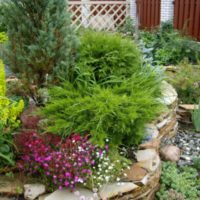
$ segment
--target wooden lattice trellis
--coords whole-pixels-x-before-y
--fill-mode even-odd
[[[70,1],[68,2],[69,6],[68,8],[71,13],[73,26],[75,24],[77,29],[81,27],[81,26],[95,28],[93,29],[104,30],[115,30],[119,27],[123,25],[126,19],[126,18],[130,16],[130,5],[129,1],[97,1],[81,0],[83,1]]]

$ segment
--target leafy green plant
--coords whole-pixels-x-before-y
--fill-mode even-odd
[[[177,91],[181,102],[186,103],[198,103],[198,101],[200,98],[200,77],[199,75],[200,71],[200,67],[199,65],[195,65],[195,66],[191,64],[186,60],[182,62],[181,62],[177,68],[176,72],[174,73],[168,72],[169,81],[170,81]]]
[[[61,78],[69,78],[71,69],[74,61],[76,45],[76,38],[71,26],[70,18],[65,0],[41,0],[37,1],[27,0],[13,0],[8,3],[9,9],[5,9],[5,17],[4,17],[8,27],[8,35],[10,43],[8,54],[9,63],[13,70],[25,84],[29,91],[29,95],[37,102],[37,89],[38,89],[47,85],[48,81],[57,81]]]
[[[3,63],[0,59],[0,156],[1,160],[0,167],[7,165],[13,166],[14,164],[14,158],[13,149],[14,145],[12,141],[12,136],[10,133],[10,131],[18,127],[20,123],[18,119],[19,114],[21,113],[24,107],[24,103],[23,100],[19,100],[19,102],[10,100],[6,96],[6,89],[5,72]]]
[[[17,121],[17,118],[22,111],[24,107],[24,103],[22,99],[18,102],[12,101],[6,97],[6,90],[5,73],[4,66],[2,61],[0,59],[0,124],[7,127],[14,128],[18,127],[19,123],[20,123],[18,119]]]
[[[194,126],[196,130],[196,131],[200,132],[200,100],[199,103],[198,108],[195,109],[192,113],[192,119]]]
[[[166,22],[161,25],[161,27],[152,32],[141,32],[141,37],[145,44],[146,48],[152,48],[153,58],[155,63],[160,65],[160,64],[164,65],[177,64],[186,58],[191,62],[193,63],[197,63],[198,59],[200,56],[200,49],[199,44],[195,41],[192,40],[192,38],[185,36],[176,30],[174,30],[172,25],[171,22]]]
[[[131,39],[123,38],[118,34],[114,34],[103,32],[85,31],[80,37],[80,44],[78,61],[76,65],[76,70],[81,80],[94,81],[99,83],[103,81],[103,82],[107,81],[114,76],[122,78],[131,78],[132,74],[136,72],[141,71],[141,57],[140,53],[138,49]]]
[[[193,168],[189,167],[177,168],[176,164],[167,162],[163,163],[163,167],[161,177],[161,186],[160,190],[156,195],[158,200],[170,200],[169,195],[171,195],[172,197],[172,193],[169,193],[170,190],[173,190],[174,195],[173,196],[179,196],[179,199],[190,200],[197,200],[200,194],[199,188],[198,175],[197,171]]]

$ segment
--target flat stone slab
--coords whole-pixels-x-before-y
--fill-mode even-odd
[[[9,178],[4,176],[0,176],[0,195],[18,195],[19,193],[19,189],[22,189],[23,188],[23,184],[19,179],[15,178],[11,179],[13,178]]]
[[[92,191],[82,188],[78,188],[76,189],[72,192],[68,189],[57,190],[51,194],[49,194],[46,198],[45,196],[44,200],[99,200],[99,198],[96,193],[93,193]]]
[[[99,196],[100,196],[102,200],[106,200],[110,198],[114,197],[118,195],[122,195],[124,193],[130,192],[140,187],[131,182],[120,182],[118,183],[107,184],[101,187],[99,191]]]
[[[155,149],[147,149],[145,150],[141,150],[137,151],[136,155],[135,153],[137,160],[137,161],[141,162],[139,161],[153,160],[157,157],[157,153]]]
[[[198,105],[197,104],[193,105],[195,104],[180,104],[179,107],[184,109],[190,111],[197,109],[198,109]]]

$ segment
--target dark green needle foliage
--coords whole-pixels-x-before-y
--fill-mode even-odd
[[[6,11],[5,19],[8,26],[8,34],[10,42],[9,55],[9,63],[12,68],[27,84],[31,92],[31,88],[36,88],[29,85],[34,85],[39,88],[45,86],[47,79],[47,73],[50,80],[54,80],[60,78],[68,78],[73,65],[76,43],[76,39],[70,24],[70,16],[67,10],[66,0],[8,0],[9,7]]]

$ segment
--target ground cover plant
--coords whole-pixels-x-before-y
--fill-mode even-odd
[[[161,176],[161,188],[159,192],[157,194],[157,199],[162,200],[170,200],[168,199],[175,200],[197,200],[200,194],[200,182],[198,178],[198,174],[196,170],[194,168],[190,167],[177,168],[176,164],[168,162],[169,163],[163,163],[163,170]]]
[[[113,145],[128,144],[138,144],[144,136],[144,124],[153,119],[160,111],[161,107],[159,103],[161,78],[154,69],[147,67],[143,68],[140,62],[140,55],[137,49],[129,39],[124,39],[120,36],[107,33],[100,33],[92,32],[89,35],[87,33],[81,37],[79,60],[76,69],[76,77],[72,83],[65,81],[62,86],[53,87],[50,91],[50,100],[41,111],[42,116],[48,120],[48,124],[47,131],[53,132],[64,136],[68,135],[72,132],[79,132],[83,134],[88,131],[91,135],[91,140],[101,146],[108,137]]]
[[[92,188],[97,188],[101,186],[102,182],[105,183],[106,180],[103,180],[103,178],[107,177],[108,181],[112,178],[116,178],[127,165],[123,165],[123,167],[118,164],[118,169],[112,169],[116,166],[111,163],[108,153],[109,149],[107,145],[103,148],[98,147],[93,145],[89,140],[88,136],[82,136],[79,134],[73,134],[63,140],[61,137],[51,134],[41,135],[32,131],[27,132],[23,132],[16,136],[15,140],[16,144],[19,148],[20,156],[21,159],[18,163],[18,167],[26,173],[33,175],[42,176],[42,181],[49,186],[49,189],[62,188],[71,188],[72,190],[78,185],[83,185]],[[102,171],[105,163],[110,163],[111,170],[106,172]],[[119,164],[122,161],[118,160]],[[98,181],[97,178],[98,175]]]
[[[12,1],[8,1],[5,7],[4,18],[7,25],[7,31],[9,39],[9,49],[7,53],[9,64],[12,69],[23,82],[28,91],[30,96],[38,103],[39,99],[37,91],[39,88],[47,86],[48,81],[56,81],[62,77],[66,79],[73,64],[76,45],[76,39],[70,24],[70,18],[69,13],[65,11],[67,9],[65,0],[44,0],[34,1],[14,0]]]
[[[164,65],[177,64],[186,58],[191,62],[196,64],[200,56],[200,48],[198,43],[191,38],[185,36],[176,30],[173,29],[173,25],[170,23],[172,22],[162,23],[161,27],[151,32],[140,32],[140,36],[145,45],[146,49],[151,49],[151,56],[153,57],[154,63],[155,64]]]

